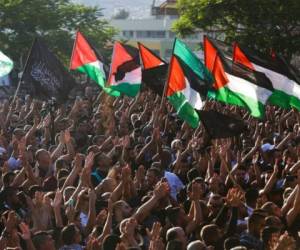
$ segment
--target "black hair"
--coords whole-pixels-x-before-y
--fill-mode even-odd
[[[193,181],[195,178],[200,176],[198,170],[195,168],[190,169],[187,173],[187,178],[189,182]]]
[[[102,250],[114,250],[116,248],[117,244],[121,242],[121,241],[120,237],[114,234],[113,234],[106,236],[104,239],[102,246]]]
[[[63,243],[63,244],[68,245],[70,245],[74,243],[75,236],[76,232],[76,225],[74,224],[70,224],[66,226],[62,229],[61,234],[62,239]]]

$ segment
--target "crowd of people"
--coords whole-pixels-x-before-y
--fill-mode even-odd
[[[219,103],[213,100],[206,100],[205,109],[213,109],[243,119],[247,124],[248,130],[238,137],[212,140],[201,124],[198,129],[192,129],[184,122],[180,120],[168,102],[161,103],[161,98],[149,90],[144,90],[135,98],[123,97],[113,98],[87,85],[83,94],[51,110],[46,102],[34,100],[30,97],[2,100],[0,107],[0,157],[1,175],[0,188],[1,230],[0,249],[58,250],[108,250],[141,249],[150,250],[255,249],[282,250],[299,249],[300,211],[300,113],[294,110],[285,110],[272,106],[267,106],[264,120],[256,120],[244,109]]]

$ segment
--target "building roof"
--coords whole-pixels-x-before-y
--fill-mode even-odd
[[[121,30],[128,30],[143,31],[147,30],[151,31],[166,30],[170,30],[175,19],[171,19],[166,17],[167,18],[159,19],[150,19],[152,18],[144,19],[136,19],[116,20],[111,20],[111,25]]]

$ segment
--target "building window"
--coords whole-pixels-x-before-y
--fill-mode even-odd
[[[134,36],[134,32],[132,31],[126,31],[126,30],[122,32],[123,37],[128,38],[132,38]]]
[[[165,56],[164,57],[168,59],[171,57],[173,50],[171,49],[166,49],[165,52]]]
[[[166,31],[137,31],[137,38],[165,38],[166,36]]]
[[[171,31],[169,31],[169,38],[173,39],[174,38],[176,37],[176,33],[175,33]]]

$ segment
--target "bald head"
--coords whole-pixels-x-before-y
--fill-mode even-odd
[[[197,241],[194,241],[190,243],[189,244],[187,248],[187,250],[205,250],[206,248],[205,244],[199,240],[195,240]]]

